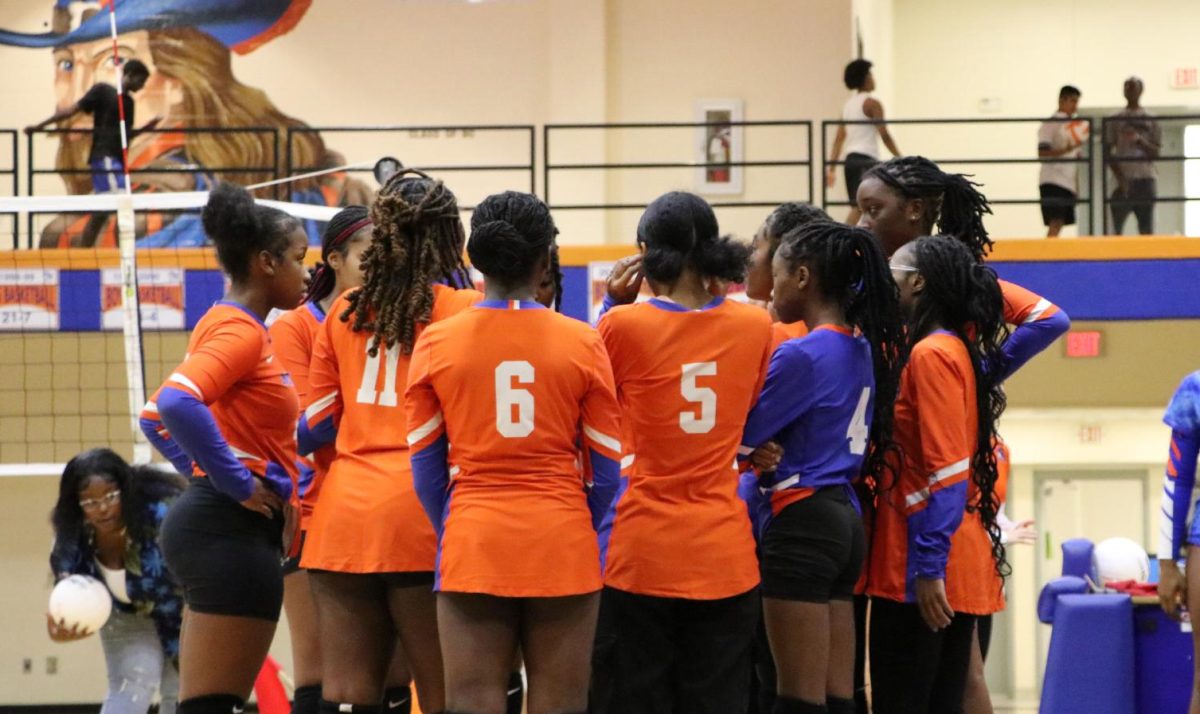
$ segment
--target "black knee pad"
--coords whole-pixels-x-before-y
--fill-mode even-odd
[[[858,709],[856,703],[853,699],[846,699],[831,697],[827,697],[826,706],[829,714],[857,714]]]
[[[412,698],[411,687],[405,685],[401,686],[388,687],[385,691],[384,698],[382,704],[382,712],[389,714],[411,714],[412,708]]]
[[[357,705],[346,703],[331,702],[321,698],[319,709],[319,714],[381,714],[381,707],[378,705]]]
[[[177,709],[178,714],[242,714],[246,702],[240,697],[230,694],[211,694],[187,699],[179,702]]]
[[[521,714],[524,702],[524,681],[520,671],[511,673],[507,687],[507,703],[506,714]]]
[[[776,700],[772,714],[827,714],[828,710],[825,704],[818,704],[794,698],[779,696]]]
[[[297,687],[294,692],[291,714],[319,714],[320,709],[321,691],[321,684]]]

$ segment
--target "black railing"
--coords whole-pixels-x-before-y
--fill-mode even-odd
[[[280,177],[283,166],[280,130],[275,127],[173,127],[136,130],[135,135],[150,134],[247,134],[255,136],[269,135],[272,148],[271,165],[203,166],[182,161],[178,166],[157,165],[152,167],[143,167],[127,171],[133,181],[139,176],[158,175],[189,175],[198,173],[218,178],[230,174],[250,174],[275,179]],[[34,184],[35,176],[52,174],[57,176],[90,175],[94,172],[90,168],[38,168],[35,137],[39,135],[92,135],[92,129],[45,129],[27,132],[26,153],[27,157],[26,180],[27,196],[36,195]],[[27,219],[27,241],[30,248],[35,244],[34,217],[41,213],[76,213],[72,211],[29,211]],[[180,158],[189,159],[186,150]],[[163,213],[179,213],[184,211],[163,211]],[[279,198],[277,190],[272,196]]]
[[[1127,117],[1111,116],[1101,118],[1101,133],[1098,139],[1101,143],[1104,166],[1101,173],[1102,211],[1103,233],[1108,234],[1112,229],[1113,209],[1119,206],[1125,208],[1127,213],[1124,221],[1128,221],[1128,214],[1137,212],[1138,208],[1148,204],[1152,224],[1155,205],[1161,203],[1185,203],[1200,200],[1196,196],[1178,195],[1157,196],[1157,185],[1158,163],[1175,163],[1184,164],[1188,160],[1194,160],[1200,157],[1190,157],[1185,154],[1163,154],[1161,126],[1165,123],[1185,122],[1200,123],[1200,113],[1179,115],[1131,116]],[[1149,122],[1157,123],[1159,130],[1160,147],[1149,156],[1112,156],[1112,140],[1123,125]],[[1110,177],[1110,170],[1122,165],[1143,164],[1149,163],[1153,168],[1152,172],[1156,183],[1154,192],[1150,197],[1116,196],[1116,191],[1109,192],[1117,176]]]
[[[354,126],[290,127],[286,130],[285,151],[285,176],[294,176],[336,168],[325,165],[303,165],[295,160],[295,138],[300,134],[375,133],[403,133],[408,139],[417,140],[432,138],[472,138],[478,133],[522,135],[526,140],[519,148],[520,161],[503,161],[496,163],[452,164],[438,164],[415,161],[391,141],[374,142],[366,155],[368,163],[344,169],[347,173],[371,173],[373,161],[384,156],[394,156],[406,166],[433,174],[454,173],[522,173],[527,175],[529,191],[536,194],[536,128],[532,125],[440,125],[436,126]],[[496,187],[497,191],[513,187],[507,182]],[[472,210],[474,206],[461,206],[465,210]]]
[[[11,196],[18,196],[20,191],[20,167],[18,130],[0,130],[0,141],[10,147],[10,163],[6,166],[0,166],[0,175],[7,176],[11,184]],[[19,246],[19,215],[15,213],[3,214],[10,218],[11,222],[12,248],[16,250]]]
[[[942,167],[979,166],[1068,163],[1086,167],[1086,195],[1079,191],[1075,201],[1075,205],[1086,204],[1089,218],[1093,215],[1094,195],[1094,156],[1090,140],[1084,139],[1082,146],[1085,154],[1079,158],[1038,158],[1036,154],[1013,157],[943,157],[926,150],[914,152],[927,157]],[[913,119],[887,119],[884,123],[888,126],[923,126],[989,125],[1022,123],[1040,125],[1050,120],[1044,117],[1034,118]],[[829,131],[840,126],[853,125],[878,126],[879,122],[865,121],[829,120],[822,122],[821,151],[823,169],[846,164],[843,156],[835,161],[829,160]],[[1041,205],[1042,198],[988,198],[991,205]],[[840,201],[830,200],[828,183],[823,179],[821,197],[823,207],[840,206],[848,207],[854,205],[848,200]],[[1055,121],[1078,121],[1086,124],[1089,137],[1092,136],[1093,120],[1081,117],[1076,119]],[[988,181],[985,171],[978,171],[974,179],[986,185]],[[1029,147],[1035,146],[1037,142],[1030,138]]]
[[[810,203],[813,199],[812,170],[814,164],[812,151],[813,145],[812,122],[805,120],[772,121],[694,122],[563,124],[548,124],[543,127],[543,198],[551,210],[638,210],[646,208],[647,202],[627,203],[555,203],[552,197],[552,181],[554,173],[560,171],[610,171],[719,168],[724,169],[773,167],[798,167],[803,169],[807,186],[807,198],[803,193],[770,200],[765,199],[746,201],[719,200],[710,202],[713,207],[760,207],[774,207],[783,202],[806,198]],[[698,130],[711,127],[745,128],[764,127],[793,127],[804,132],[803,142],[807,152],[806,159],[734,160],[719,162],[694,161],[624,162],[555,162],[552,138],[555,132],[682,129]]]

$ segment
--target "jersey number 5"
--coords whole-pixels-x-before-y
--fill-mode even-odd
[[[679,423],[682,430],[690,434],[702,434],[710,432],[716,424],[717,393],[709,388],[697,386],[696,381],[700,376],[717,376],[717,366],[715,362],[703,362],[701,363],[690,363],[682,365],[681,393],[685,400],[699,405],[699,416],[693,411],[684,411],[679,414]]]
[[[506,361],[499,364],[495,370],[496,422],[497,431],[505,438],[521,438],[529,436],[534,430],[535,403],[532,392],[514,386],[514,382],[518,384],[533,385],[535,372],[534,368],[528,361]]]
[[[849,441],[849,449],[852,454],[861,455],[865,453],[869,437],[869,429],[866,419],[871,390],[867,387],[863,389],[847,431],[846,437]]]

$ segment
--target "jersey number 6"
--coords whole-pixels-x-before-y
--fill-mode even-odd
[[[506,361],[499,364],[495,370],[496,422],[497,431],[505,438],[521,438],[529,436],[534,429],[535,404],[533,394],[528,390],[515,387],[513,383],[529,385],[533,385],[535,372],[534,368],[528,361]]]

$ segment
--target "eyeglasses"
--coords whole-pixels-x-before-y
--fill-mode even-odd
[[[895,272],[919,272],[919,269],[911,266],[896,265],[894,266],[889,266],[890,271]]]
[[[92,511],[99,510],[105,507],[111,506],[119,502],[121,498],[121,494],[119,490],[115,490],[99,498],[93,499],[84,499],[79,501],[80,508],[86,511]]]

